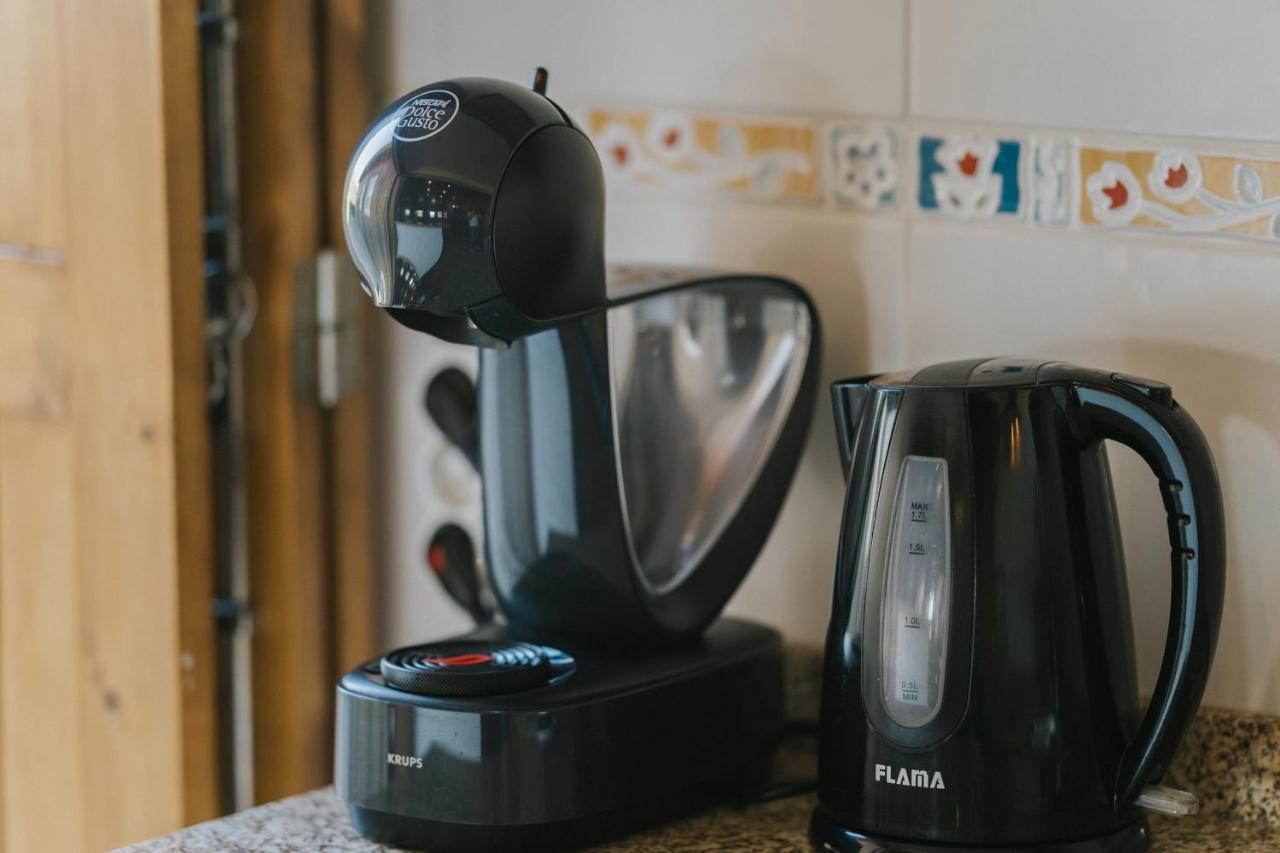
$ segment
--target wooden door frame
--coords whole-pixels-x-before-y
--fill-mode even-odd
[[[302,391],[294,374],[296,318],[306,309],[297,304],[296,272],[327,246],[345,254],[338,208],[347,160],[368,119],[365,0],[282,0],[268,4],[242,4],[237,10],[240,39],[237,68],[244,265],[258,292],[258,317],[245,345],[250,591],[253,613],[254,788],[258,801],[271,800],[329,783],[332,773],[333,693],[336,676],[375,652],[374,604],[376,593],[372,547],[370,401],[364,386],[348,393],[328,412]]]
[[[167,192],[171,294],[175,474],[176,480],[180,658],[182,688],[183,786],[183,823],[189,824],[211,819],[222,813],[216,630],[213,616],[214,556],[212,453],[208,409],[208,379],[205,319],[202,158],[194,155],[203,145],[196,1],[161,4],[161,39]]]
[[[358,321],[362,343],[363,381],[344,395],[330,412],[326,452],[330,467],[328,502],[335,604],[334,677],[363,662],[378,650],[375,616],[378,581],[375,568],[374,493],[372,470],[373,429],[372,366],[373,305],[362,298]],[[369,20],[366,0],[326,0],[321,4],[320,87],[324,107],[323,184],[323,241],[343,255],[347,253],[341,218],[343,190],[349,159],[377,109],[372,101],[369,62]]]

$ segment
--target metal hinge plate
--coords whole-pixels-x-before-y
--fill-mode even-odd
[[[296,390],[301,396],[316,400],[322,408],[331,409],[350,391],[361,384],[363,375],[362,296],[358,274],[345,253],[332,249],[322,249],[314,260],[300,265],[295,273],[294,373]]]

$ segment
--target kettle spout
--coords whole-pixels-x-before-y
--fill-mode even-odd
[[[836,381],[831,386],[832,406],[835,419],[838,444],[844,476],[848,479],[858,428],[872,394],[870,383],[878,374]]]

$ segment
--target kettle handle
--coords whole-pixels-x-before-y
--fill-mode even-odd
[[[1166,511],[1171,551],[1172,584],[1170,621],[1161,669],[1149,706],[1135,738],[1121,758],[1114,795],[1116,811],[1130,807],[1146,785],[1160,780],[1193,718],[1203,694],[1217,640],[1223,604],[1225,577],[1225,528],[1220,485],[1208,444],[1194,420],[1173,398],[1168,385],[1118,374],[1093,374],[1088,379],[1073,377],[1074,395],[1079,404],[1086,440],[1113,439],[1137,451],[1158,477]]]

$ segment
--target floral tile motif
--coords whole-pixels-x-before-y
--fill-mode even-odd
[[[1022,143],[1018,140],[976,135],[926,135],[920,136],[918,144],[919,161],[917,203],[922,210],[964,219],[988,219],[997,216],[1017,216],[1021,209],[1020,166]]]
[[[836,123],[828,126],[826,130],[828,190],[831,198],[838,202],[867,210],[895,208],[898,183],[898,153],[896,132],[888,126]]]
[[[1280,162],[1229,155],[1200,154],[1180,147],[1128,149],[1082,147],[1080,153],[1081,223],[1088,226],[1141,228],[1203,234],[1229,234],[1268,240],[1280,239]]]
[[[1028,173],[1026,183],[1028,202],[1028,214],[1031,222],[1038,225],[1053,227],[1066,227],[1070,218],[1070,203],[1068,179],[1069,157],[1069,144],[1063,140],[1032,139],[1028,145]]]
[[[834,209],[1026,223],[1030,227],[1138,230],[1188,236],[1222,236],[1273,243],[1280,243],[1280,148],[1206,143],[1115,135],[1095,137],[1083,145],[1067,131],[1035,130],[1007,132],[997,127],[955,128],[853,115],[808,115],[781,117],[773,114],[643,106],[581,106],[571,112],[595,143],[610,186],[744,200],[812,204]]]
[[[623,111],[607,109],[583,110],[583,124],[599,152],[607,180],[618,184],[676,190],[710,191],[763,200],[816,202],[819,198],[816,123],[801,120],[791,121],[759,117],[742,118],[677,111]]]

